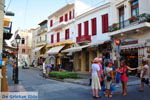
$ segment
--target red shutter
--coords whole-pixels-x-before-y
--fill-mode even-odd
[[[88,35],[89,33],[88,21],[84,22],[84,35]]]
[[[54,35],[51,35],[51,43],[55,42],[54,41]]]
[[[50,20],[50,27],[54,26],[53,25],[53,20]]]
[[[90,21],[92,21],[92,35],[96,35],[97,33],[97,23],[96,18],[94,18]]]
[[[65,14],[65,21],[68,21],[68,14]]]
[[[62,22],[63,20],[63,16],[61,16],[59,22]]]
[[[78,37],[81,37],[82,32],[81,28],[82,29],[81,23],[79,24],[78,25]]]
[[[72,12],[70,10],[69,14],[69,18],[71,21],[72,17]]]
[[[108,14],[104,14],[106,15],[102,15],[102,33],[104,33],[108,32]]]
[[[65,40],[69,39],[70,38],[70,34],[69,29],[66,29],[65,32]]]
[[[57,42],[60,42],[60,33],[58,31],[57,36]]]

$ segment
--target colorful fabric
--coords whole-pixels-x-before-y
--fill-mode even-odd
[[[120,78],[122,82],[127,82],[128,80],[127,71],[127,69],[128,71],[127,66],[125,66],[119,69],[121,73]]]

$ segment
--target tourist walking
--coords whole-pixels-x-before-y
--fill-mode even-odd
[[[139,90],[140,92],[144,92],[144,84],[145,84],[149,86],[150,86],[149,83],[149,68],[148,61],[146,60],[144,61],[142,61],[143,67],[141,70],[140,79],[141,77],[141,88]]]
[[[112,62],[106,62],[105,67],[106,65],[105,71],[104,69],[105,77],[105,90],[106,88],[105,93],[105,97],[113,98],[112,97],[112,92],[110,88],[111,88],[112,81],[113,83],[114,81],[114,72],[112,66]]]
[[[102,96],[99,96],[98,91],[101,90],[100,81],[101,76],[100,75],[100,68],[98,64],[100,60],[98,59],[100,58],[95,58],[91,67],[91,70],[92,74],[91,72],[92,76],[92,84],[91,85],[94,99],[95,98],[99,98]]]
[[[122,83],[122,95],[125,96],[127,95],[127,85],[128,79],[129,73],[128,75],[128,70],[135,70],[138,68],[131,68],[128,66],[127,66],[125,61],[123,60],[122,60],[120,65],[122,66],[116,71],[120,72],[121,76],[120,74],[120,78]]]

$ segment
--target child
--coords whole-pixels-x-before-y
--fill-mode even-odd
[[[105,73],[105,87],[106,85],[105,96],[111,98],[112,98],[112,91],[110,89],[112,82],[113,80],[114,82],[114,74],[112,66],[112,62],[107,62],[106,65],[106,67],[104,71]]]

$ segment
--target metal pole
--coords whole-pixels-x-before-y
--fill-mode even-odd
[[[18,42],[17,45],[17,57],[16,62],[15,75],[15,84],[18,84],[19,83],[18,76]]]

